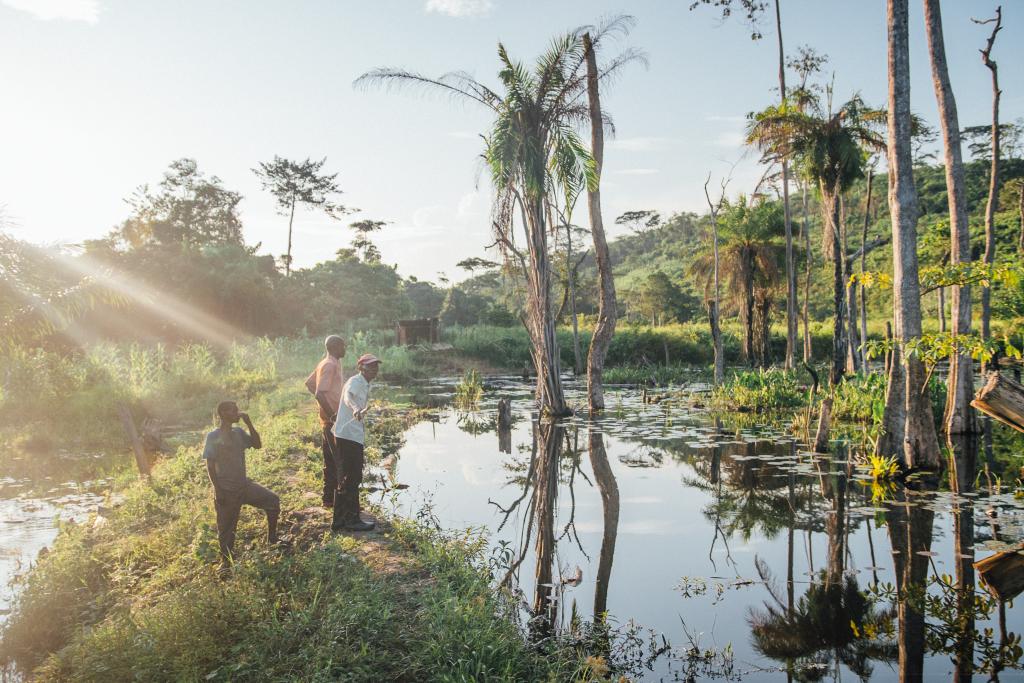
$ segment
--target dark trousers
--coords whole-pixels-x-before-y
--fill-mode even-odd
[[[324,463],[323,472],[323,504],[329,507],[333,505],[338,484],[336,460],[336,438],[332,431],[334,425],[324,425],[322,431],[322,451]]]
[[[245,485],[239,490],[227,491],[215,485],[215,504],[221,559],[223,563],[230,563],[233,557],[233,549],[241,507],[247,504],[263,510],[268,517],[268,526],[272,531],[275,527],[280,510],[280,500],[277,495],[257,483],[247,480]]]
[[[338,476],[338,485],[334,500],[332,529],[340,529],[343,525],[359,520],[360,505],[359,496],[359,487],[362,481],[362,474],[364,463],[364,446],[356,442],[338,438],[336,442],[336,469]]]

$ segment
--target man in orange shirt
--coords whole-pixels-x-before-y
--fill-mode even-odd
[[[326,354],[306,380],[305,385],[317,401],[322,429],[324,468],[323,506],[333,509],[338,480],[335,455],[336,439],[332,431],[341,399],[343,376],[340,359],[346,354],[346,342],[341,336],[331,335],[325,339]]]

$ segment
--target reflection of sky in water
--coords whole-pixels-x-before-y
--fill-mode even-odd
[[[632,394],[618,393],[611,396],[609,414],[601,429],[620,496],[618,535],[609,585],[608,608],[616,624],[633,620],[664,635],[677,647],[688,645],[683,626],[704,647],[733,646],[737,671],[748,671],[753,679],[785,680],[777,664],[754,651],[748,616],[772,598],[755,565],[755,558],[767,564],[777,585],[776,594],[785,596],[789,543],[788,484],[793,472],[798,505],[792,548],[797,599],[805,593],[814,574],[826,568],[829,545],[825,527],[830,503],[820,495],[818,471],[808,457],[792,452],[779,430],[751,427],[717,434],[707,417],[681,407],[645,406]],[[532,443],[527,401],[517,401],[511,455],[501,453],[495,432],[474,435],[460,429],[454,412],[442,413],[441,422],[417,424],[409,433],[397,463],[397,480],[411,486],[411,494],[399,502],[401,512],[414,514],[425,499],[431,501],[434,513],[445,528],[485,527],[493,533],[504,518],[501,511],[521,495]],[[587,426],[570,420],[565,442],[581,453],[570,496],[568,459],[564,457],[555,518],[555,575],[571,576],[579,566],[584,579],[579,586],[565,586],[560,618],[566,622],[572,606],[588,618],[593,609],[595,579],[603,532],[602,502],[587,455]],[[892,549],[880,510],[858,482],[848,481],[846,570],[864,590],[871,581],[895,582]],[[951,494],[939,493],[930,505],[936,510],[930,560],[939,574],[954,574]],[[528,497],[490,542],[509,541],[514,549],[523,548]],[[997,501],[1002,532],[1012,540],[1020,537],[1020,505],[1008,493]],[[977,560],[993,552],[984,545],[990,536],[986,501],[975,508]],[[536,531],[532,532],[519,576],[523,590],[532,600]],[[948,679],[953,667],[946,654],[926,658],[925,675]],[[695,579],[724,584],[724,593],[710,587],[703,595],[683,596],[679,585]],[[872,680],[896,680],[895,662],[875,661]],[[720,484],[711,484],[711,447],[717,443],[722,449]],[[1017,609],[1008,609],[1008,629],[1018,633],[1024,625]],[[493,403],[483,405],[480,420],[493,416]],[[657,663],[655,674],[666,675],[665,662]],[[716,521],[715,500],[725,501]],[[1001,677],[1007,681],[1020,672],[1005,671]],[[844,667],[843,675],[854,681],[857,677]],[[570,518],[575,527],[565,531]]]
[[[41,550],[52,543],[57,534],[58,520],[82,522],[103,498],[85,490],[88,485],[71,483],[56,485],[41,495],[36,491],[30,490],[27,482],[3,478],[0,482],[0,623],[4,621],[9,611],[16,586],[11,586],[11,579],[29,568]]]

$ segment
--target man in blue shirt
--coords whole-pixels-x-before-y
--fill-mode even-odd
[[[233,548],[239,516],[242,505],[251,505],[263,510],[266,514],[268,526],[268,543],[275,545],[282,544],[277,534],[277,524],[280,512],[280,501],[277,495],[247,478],[244,451],[248,448],[258,449],[262,447],[261,438],[247,414],[239,411],[237,404],[232,401],[224,401],[218,405],[217,412],[221,422],[220,427],[207,435],[203,455],[215,493],[215,505],[222,566],[227,567],[233,562]],[[249,432],[234,426],[239,420],[243,420]]]

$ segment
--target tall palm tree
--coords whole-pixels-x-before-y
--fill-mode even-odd
[[[590,122],[587,91],[585,29],[579,29],[556,38],[531,69],[511,58],[503,44],[498,45],[500,89],[496,91],[460,71],[433,78],[403,70],[384,68],[370,71],[357,78],[356,85],[418,86],[480,104],[493,112],[494,120],[486,135],[483,156],[494,190],[493,218],[496,237],[507,257],[521,265],[527,285],[525,321],[532,342],[532,353],[538,376],[537,392],[542,412],[556,415],[569,413],[562,389],[551,292],[551,273],[548,238],[553,226],[554,205],[571,206],[576,196],[599,182],[593,158],[576,131]],[[641,55],[628,50],[604,66],[598,78],[605,79]],[[590,31],[591,45],[596,46],[610,33],[620,29],[625,17]],[[515,242],[516,224],[523,230],[525,249]]]
[[[745,331],[742,346],[744,356],[752,366],[755,360],[754,348],[755,292],[774,288],[779,272],[779,257],[785,247],[777,241],[783,226],[783,210],[781,204],[774,202],[751,203],[742,195],[735,204],[725,203],[718,218],[719,241],[718,250],[718,267],[726,282],[728,294],[739,309]],[[710,288],[714,270],[714,253],[709,247],[695,259],[692,267],[695,272],[708,278]]]
[[[855,96],[834,112],[823,108],[820,102],[811,101],[809,108],[803,109],[787,101],[752,115],[747,132],[747,141],[771,156],[794,158],[806,177],[817,184],[821,194],[826,242],[831,239],[836,248],[832,250],[834,278],[834,320],[832,368],[829,381],[833,386],[841,380],[845,369],[847,339],[845,325],[846,306],[844,268],[845,257],[840,247],[840,196],[864,171],[863,148],[884,149],[885,143],[878,130],[885,113],[865,106],[859,96]]]

